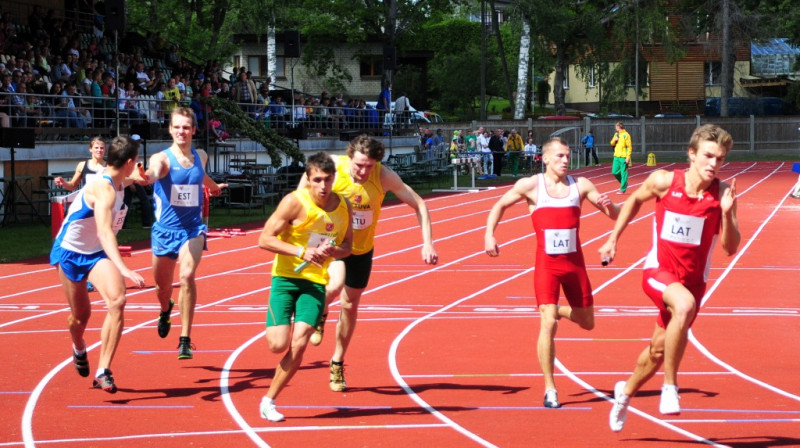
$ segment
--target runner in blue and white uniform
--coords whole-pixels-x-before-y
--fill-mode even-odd
[[[123,189],[136,168],[139,143],[127,137],[117,137],[112,142],[108,158],[108,165],[103,173],[102,178],[88,184],[78,192],[56,237],[50,256],[50,263],[56,267],[71,310],[69,328],[73,344],[73,363],[80,375],[86,377],[90,372],[86,347],[83,337],[91,312],[91,304],[87,290],[87,280],[91,280],[105,302],[108,310],[101,331],[101,346],[97,372],[92,386],[114,394],[117,389],[109,368],[120,339],[124,325],[125,287],[125,278],[132,280],[139,288],[145,285],[143,277],[126,266],[119,251],[116,236],[124,221],[126,210],[123,204]]]

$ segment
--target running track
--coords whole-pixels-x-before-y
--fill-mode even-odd
[[[640,288],[642,258],[649,247],[653,206],[648,203],[624,234],[616,261],[603,269],[596,254],[613,223],[586,203],[580,233],[595,294],[597,325],[590,333],[563,322],[557,336],[557,383],[563,409],[542,408],[542,382],[535,349],[538,326],[532,283],[534,237],[522,203],[508,210],[498,230],[502,256],[492,259],[483,253],[484,225],[489,208],[506,188],[428,198],[440,264],[432,269],[420,263],[420,233],[411,209],[404,206],[387,206],[382,214],[371,286],[363,297],[358,329],[346,360],[347,393],[332,393],[328,388],[327,361],[332,353],[335,318],[329,320],[323,345],[309,348],[300,370],[277,401],[287,420],[275,425],[259,418],[258,405],[280,356],[269,353],[263,336],[271,256],[256,246],[258,226],[244,236],[211,240],[198,272],[199,303],[194,326],[195,359],[176,360],[179,319],[174,314],[170,337],[159,339],[154,325],[157,314],[148,247],[136,247],[128,263],[148,279],[149,288],[129,291],[125,333],[112,366],[119,391],[115,396],[91,388],[91,379],[78,377],[71,364],[66,305],[54,271],[41,259],[0,266],[0,352],[2,360],[0,447],[33,446],[55,447],[316,446],[527,447],[531,446],[592,447],[616,446],[633,447],[700,445],[740,447],[800,446],[800,338],[800,305],[797,301],[800,203],[786,196],[797,177],[786,162],[734,162],[722,167],[721,178],[737,177],[742,242],[738,255],[727,257],[716,247],[709,290],[680,370],[682,415],[665,418],[658,413],[660,374],[634,399],[626,428],[619,434],[608,430],[609,395],[615,382],[628,376],[654,327],[654,309]],[[94,292],[95,308],[86,336],[94,372],[104,305]],[[580,170],[603,191],[613,192],[616,184],[607,166]],[[653,168],[641,165],[631,168],[631,188],[635,188]]]

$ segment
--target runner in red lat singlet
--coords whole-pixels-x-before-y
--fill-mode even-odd
[[[664,384],[661,391],[660,412],[666,415],[676,415],[680,413],[677,379],[677,371],[686,347],[689,329],[695,318],[706,286],[711,249],[718,238],[725,253],[732,256],[737,250],[741,239],[736,216],[736,197],[735,178],[730,185],[716,178],[734,142],[730,134],[716,125],[708,124],[697,128],[691,137],[688,149],[689,169],[670,172],[663,170],[654,171],[623,205],[613,231],[599,251],[602,258],[612,260],[616,254],[617,241],[626,227],[636,215],[644,202],[656,199],[656,213],[653,231],[654,245],[645,262],[643,284],[644,291],[654,301],[660,312],[650,344],[639,355],[634,372],[628,380],[618,382],[614,389],[614,403],[609,418],[609,425],[614,432],[621,431],[625,423],[630,399],[664,364]]]
[[[565,318],[588,330],[594,329],[594,315],[591,287],[586,270],[579,237],[579,224],[582,200],[586,199],[601,211],[613,219],[618,215],[619,207],[611,201],[608,195],[599,193],[592,182],[582,177],[573,178],[567,174],[570,157],[570,148],[562,138],[553,138],[543,145],[543,159],[547,170],[542,174],[521,179],[497,201],[489,214],[485,238],[485,251],[492,257],[499,255],[499,246],[494,236],[494,232],[505,210],[522,199],[526,200],[537,237],[536,269],[534,275],[534,287],[541,317],[537,349],[545,385],[544,407],[560,408],[554,381],[555,337],[558,319]],[[559,291],[562,287],[570,306],[558,306]]]

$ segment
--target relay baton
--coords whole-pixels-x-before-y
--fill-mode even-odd
[[[294,268],[294,273],[299,273],[303,271],[310,263],[309,261],[303,261],[301,264]],[[336,244],[335,240],[333,239],[332,239],[327,242],[331,246],[335,246]]]

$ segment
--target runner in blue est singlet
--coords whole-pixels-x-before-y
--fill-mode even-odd
[[[165,151],[170,163],[170,170],[169,174],[155,183],[154,188],[155,217],[159,225],[169,228],[191,228],[203,225],[201,213],[202,213],[203,198],[202,187],[205,174],[200,157],[193,148],[192,153],[194,157],[194,165],[190,168],[183,168],[169,148]]]
[[[202,208],[204,199],[202,186],[205,174],[200,157],[193,148],[194,164],[189,168],[183,168],[169,148],[165,152],[169,160],[170,168],[168,175],[158,180],[153,186],[153,194],[156,220],[151,235],[151,246],[155,256],[167,256],[176,260],[181,247],[189,240],[205,233],[207,228],[202,219]]]

